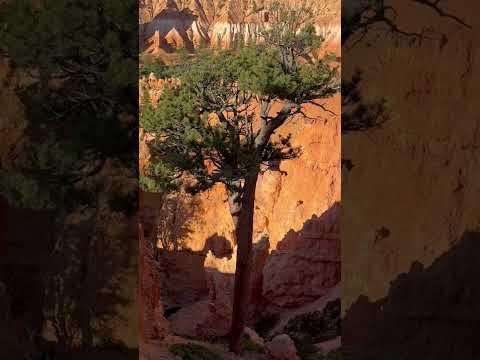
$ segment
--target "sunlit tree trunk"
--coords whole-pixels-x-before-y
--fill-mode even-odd
[[[236,196],[238,206],[234,208],[235,212],[232,212],[236,226],[235,230],[237,249],[237,256],[235,278],[232,320],[230,334],[230,350],[238,354],[241,352],[241,339],[247,319],[247,313],[249,298],[249,287],[251,268],[251,254],[253,238],[253,221],[254,213],[255,193],[258,176],[258,171],[247,177],[244,183],[241,198]]]

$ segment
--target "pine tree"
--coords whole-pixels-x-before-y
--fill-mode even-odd
[[[108,161],[124,171],[126,177],[136,179],[138,138],[135,119],[138,115],[137,89],[138,79],[138,33],[137,1],[95,0],[46,0],[33,2],[29,0],[8,0],[0,3],[0,56],[8,61],[12,76],[6,77],[7,81],[17,76],[28,79],[15,89],[25,108],[27,124],[25,141],[8,168],[0,169],[0,192],[13,206],[53,211],[55,217],[54,228],[50,230],[54,245],[47,258],[41,260],[42,304],[39,310],[42,320],[31,329],[32,336],[27,340],[34,342],[40,339],[47,316],[69,318],[68,331],[61,325],[56,332],[57,341],[65,347],[72,345],[72,338],[86,346],[93,345],[91,320],[94,315],[98,318],[107,314],[95,304],[96,288],[86,288],[88,274],[96,273],[98,284],[108,275],[107,271],[94,272],[91,257],[100,255],[93,250],[95,243],[102,243],[103,225],[99,219],[102,211],[130,212],[135,207],[136,190],[126,195],[107,191],[106,180],[100,173]],[[72,255],[79,263],[79,271],[65,271],[77,265],[66,262],[67,234],[82,229],[79,239],[83,249]],[[68,222],[68,216],[80,208],[92,215],[89,223],[75,226]],[[56,290],[54,284],[55,278],[71,284],[63,288],[63,297],[48,304]],[[99,196],[109,202],[109,211],[99,206]],[[64,311],[59,303],[65,304],[72,299],[74,306]],[[98,266],[108,263],[99,259]],[[91,309],[100,310],[95,315]],[[50,244],[40,244],[45,248]]]
[[[165,176],[185,179],[186,190],[195,193],[208,189],[217,183],[223,183],[227,189],[229,207],[235,228],[235,240],[237,247],[237,258],[230,349],[238,354],[241,350],[240,340],[245,324],[250,270],[255,192],[258,176],[265,168],[280,161],[296,158],[301,150],[292,146],[291,135],[283,136],[275,134],[289,119],[302,112],[302,105],[333,96],[339,89],[338,71],[329,55],[319,59],[310,55],[321,46],[323,39],[316,34],[314,26],[309,23],[309,8],[296,9],[275,3],[269,10],[272,24],[261,32],[261,41],[257,44],[248,44],[232,50],[218,50],[202,49],[193,59],[185,59],[175,69],[175,76],[180,81],[178,85],[165,88],[152,115],[141,117],[141,126],[156,137],[148,143],[151,151],[152,171],[159,181],[166,180]],[[276,112],[271,109],[276,103],[281,103],[281,110]],[[169,170],[163,173],[154,169]]]

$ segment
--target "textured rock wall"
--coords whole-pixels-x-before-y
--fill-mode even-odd
[[[475,104],[480,84],[478,80],[480,37],[473,31],[460,26],[450,19],[441,17],[427,8],[409,2],[391,1],[399,13],[398,24],[409,31],[419,30],[427,23],[446,35],[447,42],[430,41],[414,44],[409,41],[395,41],[390,38],[368,37],[350,50],[344,50],[343,72],[347,78],[357,67],[364,71],[363,94],[371,101],[384,97],[391,117],[381,130],[344,136],[341,156],[352,160],[354,168],[342,174],[343,205],[342,222],[342,244],[343,308],[347,309],[361,295],[367,295],[372,302],[385,296],[393,279],[400,273],[407,272],[415,260],[427,267],[442,254],[450,249],[466,230],[478,229],[480,225],[480,174],[478,170],[478,161],[480,154],[480,124]],[[448,11],[463,19],[475,28],[479,26],[479,20],[466,1],[444,3]],[[355,64],[347,59],[356,59]]]
[[[478,281],[480,274],[480,267],[477,254],[480,250],[480,232],[466,232],[450,250],[438,258],[429,266],[425,268],[419,261],[413,264],[408,272],[401,274],[393,280],[386,298],[371,302],[366,296],[360,298],[348,309],[342,324],[344,346],[355,350],[355,359],[382,359],[389,358],[393,352],[400,358],[436,360],[435,359],[450,360],[479,359],[480,353],[475,337],[480,330],[480,289]]]
[[[341,265],[339,228],[340,212],[340,207],[337,203],[319,217],[315,216],[306,222],[301,231],[297,232],[290,231],[278,245],[276,250],[272,252],[266,263],[263,273],[263,290],[262,294],[268,303],[283,307],[298,307],[314,301],[322,297],[335,285],[339,282]]]
[[[139,340],[141,343],[153,340],[162,340],[169,332],[169,325],[163,315],[163,305],[160,298],[161,288],[160,273],[158,270],[158,265],[154,260],[153,249],[148,247],[143,234],[143,227],[139,226],[139,261],[138,272],[139,284],[138,288],[139,308]]]
[[[148,53],[163,54],[171,52],[179,45],[192,49],[196,46],[205,43],[215,46],[229,46],[240,34],[246,39],[256,39],[258,35],[258,30],[268,23],[268,12],[255,10],[267,5],[273,1],[230,0],[226,1],[209,0],[175,1],[154,0],[140,6],[140,48]],[[319,32],[327,39],[327,43],[338,48],[340,40],[340,0],[309,0],[305,2],[316,11],[314,21]],[[289,0],[290,4],[299,6],[303,1]]]

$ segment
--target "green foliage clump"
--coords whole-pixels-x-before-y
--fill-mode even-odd
[[[205,347],[197,344],[191,343],[187,344],[174,344],[169,347],[169,350],[171,353],[180,357],[184,360],[223,360],[219,355]]]
[[[16,204],[16,206],[21,208],[42,209],[54,208],[54,204],[51,198],[51,194],[39,185],[35,180],[17,172],[0,170],[0,194],[11,204]]]
[[[261,317],[260,318],[255,325],[255,330],[262,338],[266,338],[268,337],[268,333],[274,328],[279,321],[279,315],[277,314],[266,314]]]
[[[160,58],[156,57],[146,56],[142,56],[139,69],[139,77],[148,77],[152,72],[156,77],[157,79],[162,78],[166,78],[169,74],[168,67]]]
[[[299,356],[301,360],[340,360],[344,358],[341,349],[335,350],[330,352],[326,354],[322,354],[321,350],[315,345],[316,341],[309,335],[302,336],[304,337],[294,339],[295,345]]]
[[[131,20],[131,16],[136,13],[137,2],[131,0],[120,2],[113,0],[107,0],[100,2],[93,0],[78,1],[74,0],[43,0],[38,8],[32,7],[32,2],[28,0],[8,1],[0,10],[0,20],[4,25],[0,31],[0,50],[7,52],[14,66],[26,69],[38,69],[43,79],[48,80],[53,73],[59,75],[68,70],[72,74],[82,73],[105,80],[104,85],[120,86],[129,85],[136,86],[137,77],[130,71],[135,71],[136,57],[138,53],[136,23]]]
[[[245,339],[243,343],[243,349],[246,351],[261,353],[264,353],[264,348],[258,344],[249,339]]]
[[[156,134],[156,139],[150,143],[154,162],[164,162],[176,173],[186,172],[193,176],[197,182],[194,191],[204,190],[219,182],[229,185],[237,180],[242,179],[261,164],[294,158],[299,155],[299,149],[291,146],[291,136],[279,137],[276,141],[270,140],[258,147],[259,131],[253,127],[256,116],[254,109],[255,103],[264,102],[269,106],[279,100],[295,103],[299,112],[301,103],[320,97],[330,97],[335,91],[332,86],[335,76],[335,70],[322,62],[309,66],[303,66],[294,72],[285,72],[273,54],[260,47],[251,47],[239,51],[223,50],[202,50],[196,58],[179,66],[177,75],[182,85],[164,90],[155,110],[145,102],[142,107],[140,124],[146,131]],[[210,171],[206,168],[209,163],[214,165],[214,171]]]
[[[315,345],[313,340],[310,336],[306,335],[299,338],[298,337],[293,339],[297,350],[297,353],[301,360],[324,360],[324,358],[320,352],[320,351]]]
[[[49,193],[54,195],[52,200],[64,208],[75,203],[75,191],[84,194],[88,190],[93,194],[97,193],[97,188],[79,189],[79,182],[93,176],[102,168],[101,164],[108,158],[117,158],[134,172],[138,165],[138,160],[131,150],[137,147],[137,136],[132,135],[138,108],[137,97],[138,73],[137,57],[138,51],[137,21],[132,21],[132,14],[136,14],[138,3],[133,0],[122,1],[108,0],[100,2],[93,0],[44,0],[34,6],[30,0],[7,1],[0,6],[0,55],[8,57],[10,70],[31,80],[16,91],[25,105],[27,120],[28,148],[23,149],[26,159],[20,159],[16,162],[14,172],[20,173],[25,179],[19,183],[17,193],[29,194],[27,187],[20,185],[36,183],[42,194]],[[38,207],[40,202],[32,199],[21,206]],[[131,118],[126,122],[119,119]]]
[[[299,315],[290,320],[285,328],[286,332],[293,338],[298,338],[300,339],[307,335],[315,343],[330,340],[340,335],[341,329],[340,306],[340,300],[338,299],[328,303],[323,311],[315,311],[308,313]]]

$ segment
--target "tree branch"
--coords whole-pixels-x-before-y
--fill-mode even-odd
[[[457,16],[446,12],[446,11],[439,7],[440,0],[431,1],[425,0],[410,0],[415,3],[421,4],[434,10],[439,16],[448,18],[453,20],[459,24],[469,29],[472,29],[472,26],[468,24]]]
[[[337,114],[331,110],[327,108],[324,104],[320,104],[314,101],[312,101],[308,102],[320,108],[326,112],[327,112],[334,116],[337,116]]]
[[[271,136],[277,128],[278,128],[292,115],[291,112],[294,104],[289,101],[287,101],[277,115],[266,122],[267,117],[263,117],[262,124],[255,137],[255,147],[260,148],[264,147],[268,142]]]
[[[426,36],[425,31],[419,32],[411,32],[403,30],[395,24],[397,13],[392,6],[383,6],[376,8],[369,6],[362,9],[358,16],[358,22],[354,25],[352,29],[346,31],[342,36],[342,44],[347,43],[348,39],[357,33],[360,37],[354,41],[350,48],[353,47],[362,40],[366,36],[372,25],[382,23],[386,25],[392,33],[412,38],[436,40],[444,41],[446,35],[442,34],[437,38]],[[435,11],[440,17],[444,17],[450,19],[463,26],[469,29],[473,27],[455,15],[448,13],[439,6],[440,0],[435,0],[431,1],[427,0],[409,0],[413,3],[425,6]],[[389,17],[385,12],[389,11],[393,13],[393,18]],[[373,16],[365,16],[368,11],[373,11]]]

